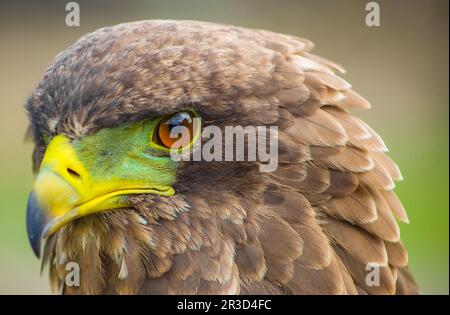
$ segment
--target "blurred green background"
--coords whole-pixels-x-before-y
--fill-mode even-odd
[[[405,180],[397,186],[397,191],[407,208],[411,223],[401,225],[403,239],[409,251],[411,269],[425,293],[449,294],[449,199],[448,186],[449,144],[448,133],[449,129],[448,16],[448,0],[399,1],[378,1],[381,6],[381,27],[371,29],[365,25],[365,0],[244,1],[78,1],[81,8],[81,27],[69,27],[65,25],[65,1],[16,1],[12,4],[0,3],[0,266],[0,293],[50,293],[46,277],[39,276],[39,263],[29,247],[25,230],[25,211],[27,196],[32,184],[31,165],[31,144],[23,141],[28,119],[22,106],[53,57],[83,34],[104,26],[135,20],[150,19],[191,19],[212,21],[264,29],[306,37],[316,43],[316,53],[343,64],[349,72],[344,77],[373,104],[373,110],[357,113],[381,134],[389,147],[391,155],[401,167]]]

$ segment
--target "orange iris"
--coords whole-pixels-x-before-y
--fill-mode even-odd
[[[182,142],[179,148],[179,142],[176,149],[183,148],[187,146],[192,142],[194,135],[193,116],[189,113],[185,112],[181,112],[165,118],[160,121],[157,127],[157,134],[161,144],[165,147],[171,149],[175,143],[184,137],[182,136],[186,137]],[[171,138],[171,133],[174,127],[179,127],[177,126],[182,126],[186,128],[184,132],[178,132],[174,133]],[[189,134],[185,133],[189,132]]]

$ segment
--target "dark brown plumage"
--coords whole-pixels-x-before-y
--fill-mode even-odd
[[[334,73],[344,71],[340,66],[310,53],[313,46],[308,40],[269,32],[201,22],[175,21],[144,21],[103,28],[83,37],[56,57],[27,103],[35,143],[34,168],[38,169],[46,148],[46,140],[60,133],[76,140],[101,129],[170,113],[188,107],[199,112],[204,125],[275,125],[279,127],[279,169],[273,173],[259,173],[258,162],[182,162],[177,170],[174,196],[138,195],[128,197],[133,208],[114,210],[84,217],[70,223],[47,240],[43,261],[48,265],[54,289],[65,293],[174,294],[416,294],[418,289],[407,269],[407,254],[400,240],[396,219],[407,222],[405,211],[392,189],[401,176],[396,165],[385,155],[385,145],[376,132],[349,112],[352,108],[365,109],[370,107],[369,103],[350,89],[350,85]],[[69,261],[79,262],[82,271],[80,288],[64,286],[64,264]],[[380,287],[366,286],[366,263],[380,263]]]

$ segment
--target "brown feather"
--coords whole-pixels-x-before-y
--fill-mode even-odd
[[[332,250],[330,246],[329,241],[319,225],[315,221],[305,224],[296,224],[291,227],[300,235],[304,242],[303,252],[296,262],[307,268],[314,269],[322,269],[331,263],[332,255]]]
[[[392,242],[398,242],[400,239],[400,232],[399,227],[388,205],[385,201],[377,191],[372,190],[371,194],[375,201],[376,204],[378,219],[370,223],[359,225],[364,229],[370,233],[384,240]]]
[[[343,147],[341,152],[326,157],[322,157],[317,163],[320,165],[347,172],[361,173],[362,171],[361,179],[365,179],[364,175],[374,168],[374,162],[371,156],[367,151],[352,147],[348,146]]]
[[[294,264],[294,277],[288,282],[287,286],[293,294],[342,294],[345,289],[345,285],[340,272],[338,264],[335,257],[333,256],[329,265],[323,269],[315,270],[317,269],[311,269],[304,267],[298,263]]]
[[[264,253],[259,242],[258,243],[243,245],[239,246],[236,251],[236,264],[239,270],[241,278],[250,280],[255,281],[261,281],[264,277],[267,271],[266,262],[265,263]]]
[[[348,270],[351,274],[354,281],[359,288],[359,291],[368,293],[369,294],[394,294],[396,285],[395,280],[389,267],[390,266],[380,266],[378,270],[379,270],[379,284],[375,283],[374,285],[367,285],[366,280],[368,276],[370,276],[369,272],[373,269],[366,269],[367,265],[360,262],[356,260],[350,255],[349,255],[339,248],[335,248],[336,252],[346,266]]]
[[[409,219],[403,206],[397,195],[392,191],[381,191],[380,193],[389,206],[392,212],[398,220],[399,220],[405,223],[409,223]]]
[[[372,196],[363,186],[360,186],[355,192],[343,197],[333,198],[321,206],[321,209],[326,213],[334,217],[343,219],[353,224],[362,224],[372,222],[377,219],[377,213],[375,201]]]
[[[358,176],[352,173],[348,173],[335,170],[330,170],[330,186],[325,193],[330,194],[335,197],[341,197],[352,194],[358,187],[359,181]]]
[[[388,262],[388,258],[384,242],[376,237],[371,235],[360,229],[347,223],[335,220],[331,220],[324,226],[329,235],[342,249],[356,260],[365,264],[372,263],[376,263],[382,266],[387,266]]]
[[[311,145],[317,145],[330,146],[343,145],[347,142],[348,138],[344,128],[338,123],[338,121],[321,109],[317,109],[311,116],[297,118],[294,125],[287,129],[287,132],[298,141],[301,143]]]
[[[394,243],[385,241],[385,244],[388,256],[389,262],[389,264],[398,267],[406,267],[408,263],[408,254],[402,243],[403,242],[396,242]]]

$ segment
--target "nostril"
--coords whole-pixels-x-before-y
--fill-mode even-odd
[[[81,178],[80,174],[72,169],[71,168],[67,168],[67,170],[68,174],[74,178],[79,179]]]

